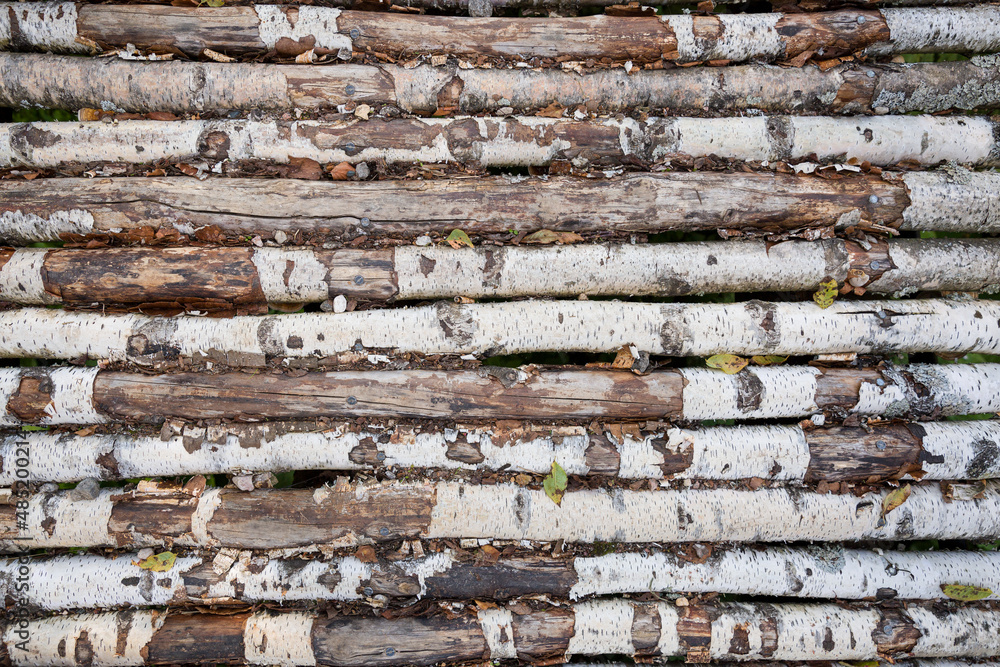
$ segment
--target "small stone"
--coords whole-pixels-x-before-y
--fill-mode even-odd
[[[355,166],[356,175],[359,180],[366,180],[370,175],[370,169],[367,163],[361,162]]]
[[[415,240],[415,245],[423,247],[431,245],[432,241],[431,237],[426,235],[422,235]]]
[[[751,490],[756,490],[760,488],[760,487],[764,485],[764,479],[757,477],[753,477],[749,479],[748,485]]]
[[[42,485],[38,488],[39,493],[55,493],[59,491],[59,484],[49,482]]]
[[[342,313],[346,312],[347,308],[347,298],[343,295],[337,295],[333,300],[333,313]]]
[[[354,113],[355,116],[363,120],[367,120],[372,112],[372,108],[366,104],[360,104],[355,108]]]
[[[284,244],[288,239],[287,235],[284,231],[276,230],[273,235],[274,241],[280,244]]]
[[[326,300],[320,303],[320,307],[321,311],[326,312],[333,312],[334,305],[332,300]]]
[[[888,115],[890,112],[890,108],[883,106],[878,106],[873,108],[873,112],[877,115]]]
[[[681,607],[685,607],[689,606],[689,601],[686,597],[682,596],[677,598],[675,602],[676,606]]]
[[[93,500],[100,494],[100,483],[96,478],[88,477],[77,484],[75,488],[68,493],[69,500],[78,501]]]
[[[505,116],[509,116],[514,113],[514,109],[509,106],[505,106],[497,109],[497,115],[505,117]]]
[[[137,551],[137,559],[141,561],[146,559],[154,555],[154,550],[151,548],[145,548]]]
[[[236,488],[242,491],[249,492],[254,490],[253,475],[238,475],[231,478],[232,483],[236,486]]]

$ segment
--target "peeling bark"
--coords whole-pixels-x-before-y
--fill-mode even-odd
[[[1000,290],[1000,240],[904,239],[874,246],[867,251],[851,241],[833,240],[771,244],[756,242],[644,245],[582,245],[567,247],[536,247],[466,248],[401,246],[386,250],[316,250],[309,248],[114,248],[95,250],[21,249],[0,260],[0,300],[32,305],[60,303],[75,309],[99,308],[103,311],[137,310],[146,314],[174,314],[187,310],[222,316],[267,313],[266,303],[323,302],[338,295],[367,300],[469,297],[561,296],[619,294],[667,296],[721,292],[813,290],[823,279],[852,280],[870,292],[887,293],[923,290],[976,291]]]
[[[801,355],[851,352],[883,354],[897,352],[999,353],[1000,349],[1000,304],[990,300],[955,301],[943,300],[839,301],[824,310],[811,302],[750,302],[727,304],[652,304],[591,301],[529,301],[458,305],[446,302],[414,308],[369,310],[335,314],[313,313],[217,320],[97,314],[28,308],[0,313],[0,356],[69,359],[84,357],[149,364],[157,361],[210,356],[227,360],[228,366],[259,365],[262,360],[331,356],[352,350],[358,341],[366,348],[386,349],[394,353],[499,355],[556,350],[613,353],[627,344],[654,355],[706,357],[722,353],[746,355]]]
[[[93,637],[88,663],[92,666],[244,661],[248,664],[312,665],[428,665],[440,662],[467,662],[496,659],[535,659],[554,650],[561,660],[573,655],[680,656],[695,659],[683,644],[684,616],[705,615],[705,659],[868,660],[897,655],[938,657],[987,657],[997,652],[1000,614],[992,609],[971,606],[942,612],[919,606],[895,614],[919,638],[908,654],[873,637],[881,616],[873,610],[825,604],[757,604],[723,603],[713,606],[678,608],[669,603],[639,603],[614,598],[575,605],[568,609],[547,609],[517,616],[506,610],[482,610],[472,616],[385,619],[351,616],[328,619],[311,612],[262,611],[221,616],[204,613],[169,615],[156,611],[120,612],[59,616],[29,622],[28,652],[15,651],[13,629],[8,626],[3,636],[14,665],[61,663],[58,647],[77,646]],[[638,648],[632,622],[642,616],[658,617],[661,627],[655,647]],[[777,630],[772,651],[762,644],[755,626],[770,622]],[[735,631],[752,626],[744,650],[731,650]],[[968,639],[943,652],[943,645],[951,645],[956,627],[964,628]],[[120,637],[123,651],[114,651]]]
[[[373,105],[393,104],[411,113],[432,114],[439,110],[460,113],[494,113],[505,105],[519,112],[529,112],[555,104],[565,107],[584,105],[593,112],[617,112],[639,107],[667,110],[668,114],[734,114],[748,110],[801,114],[938,112],[953,109],[990,109],[1000,105],[1000,74],[988,59],[978,58],[966,62],[868,66],[849,64],[823,71],[813,66],[779,70],[761,65],[626,72],[622,69],[598,70],[583,75],[554,69],[462,69],[456,66],[406,68],[394,65],[367,66],[355,65],[317,66],[167,62],[136,63],[114,59],[92,59],[22,54],[0,54],[0,76],[7,84],[0,92],[0,105],[12,107],[101,108],[112,101],[116,109],[141,113],[160,111],[191,113],[225,109],[286,111],[292,109],[325,110],[350,102]]]
[[[867,493],[863,496],[822,494],[795,488],[630,491],[622,489],[567,491],[558,506],[541,490],[506,484],[483,486],[450,482],[370,484],[339,483],[333,488],[242,491],[212,488],[197,496],[169,488],[140,491],[101,489],[93,499],[75,499],[73,492],[37,493],[28,500],[27,530],[19,529],[13,505],[0,505],[0,548],[10,552],[27,548],[183,546],[252,549],[300,549],[315,546],[353,546],[362,538],[381,542],[405,538],[475,538],[582,542],[758,542],[929,539],[972,539],[990,541],[1000,538],[1000,481],[985,480],[980,498],[958,502],[945,498],[938,484],[914,486],[906,504],[882,517],[883,498],[890,490]]]
[[[0,126],[0,166],[51,168],[70,163],[106,161],[139,164],[178,159],[212,161],[260,159],[283,163],[294,157],[329,162],[383,160],[388,163],[451,162],[484,167],[549,165],[553,160],[570,160],[577,166],[664,162],[678,156],[706,156],[766,162],[814,157],[824,162],[863,161],[886,167],[908,160],[927,166],[947,162],[986,167],[1000,165],[1000,151],[994,139],[994,121],[984,117],[881,116],[867,118],[762,116],[727,118],[651,118],[642,124],[631,118],[586,121],[514,116],[370,120],[267,122],[221,120],[160,122],[135,120],[119,123],[25,123]]]
[[[800,427],[772,425],[643,431],[625,426],[617,436],[590,433],[583,427],[548,427],[527,425],[512,431],[489,426],[436,429],[375,425],[367,429],[311,424],[235,424],[207,427],[181,424],[160,436],[93,435],[85,436],[39,432],[6,436],[0,440],[0,486],[10,486],[16,482],[18,451],[29,451],[26,481],[71,483],[91,477],[103,480],[297,470],[368,470],[381,467],[525,472],[546,475],[554,460],[571,475],[615,476],[625,479],[762,479],[788,481],[862,482],[874,479],[899,479],[922,470],[926,480],[982,479],[1000,477],[1000,425],[991,421],[964,422],[925,422],[918,425],[863,428],[839,427],[803,431]],[[600,447],[605,456],[594,457],[594,446]]]
[[[874,222],[906,230],[934,230],[986,233],[1000,232],[1000,175],[951,169],[939,172],[909,172],[891,180],[859,175],[836,180],[779,174],[661,173],[600,180],[555,177],[519,180],[491,177],[478,179],[473,189],[463,180],[342,182],[330,183],[288,180],[222,179],[203,182],[188,178],[43,179],[0,182],[0,238],[17,244],[59,240],[61,234],[99,234],[148,226],[172,228],[189,235],[210,224],[230,238],[256,234],[271,237],[275,231],[353,237],[360,234],[407,237],[459,227],[471,234],[515,230],[617,231],[749,229],[778,233],[792,228],[834,226],[844,215],[859,211]]]
[[[554,413],[567,420],[601,417],[609,419],[764,419],[808,416],[823,410],[840,410],[891,417],[1000,413],[1000,365],[916,365],[889,370],[820,370],[808,367],[764,367],[731,376],[711,369],[697,368],[661,371],[642,377],[615,371],[548,371],[531,376],[516,370],[519,380],[506,389],[488,374],[463,371],[349,371],[308,374],[304,376],[182,373],[158,375],[100,372],[95,369],[0,370],[0,400],[7,407],[23,376],[52,378],[52,398],[38,424],[87,424],[119,419],[158,422],[171,417],[183,419],[290,420],[357,416],[479,419],[551,419]],[[0,425],[20,425],[24,422],[8,406],[0,418]],[[745,394],[749,385],[754,391],[753,401]]]

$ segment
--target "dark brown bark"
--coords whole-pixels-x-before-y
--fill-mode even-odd
[[[922,429],[915,425],[912,430],[904,425],[891,425],[872,429],[852,428],[818,429],[806,431],[805,436],[810,449],[810,463],[805,477],[806,481],[862,481],[869,479],[898,478],[907,473],[919,471],[926,456],[921,446]]]
[[[144,227],[215,226],[228,239],[257,233],[269,239],[277,231],[352,238],[359,235],[413,237],[430,232],[445,232],[458,227],[471,234],[545,229],[584,232],[613,230],[624,232],[659,230],[757,229],[767,232],[834,225],[841,215],[860,208],[874,221],[893,226],[903,225],[902,214],[910,202],[903,185],[887,182],[878,177],[857,175],[834,180],[796,175],[700,172],[635,175],[609,181],[554,177],[512,183],[502,178],[480,178],[473,187],[463,180],[316,183],[292,180],[229,179],[200,182],[192,178],[15,180],[0,181],[0,211],[49,217],[53,211],[80,209],[94,216],[93,234],[109,234],[112,229],[136,229]],[[51,240],[40,236],[25,240]]]

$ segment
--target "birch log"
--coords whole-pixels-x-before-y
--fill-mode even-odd
[[[991,5],[963,8],[930,8],[836,11],[820,13],[727,14],[704,16],[671,15],[630,17],[605,15],[571,18],[471,18],[356,11],[310,6],[292,8],[269,5],[196,9],[157,5],[102,5],[63,3],[3,3],[0,46],[9,50],[37,49],[88,54],[94,41],[121,48],[130,43],[141,49],[168,46],[197,57],[206,48],[233,55],[275,50],[285,53],[313,48],[349,61],[354,51],[390,54],[394,57],[446,53],[458,56],[510,59],[555,58],[693,62],[706,61],[787,60],[808,52],[831,58],[862,52],[875,55],[922,52],[990,52],[1000,49],[1000,10]]]
[[[258,159],[285,164],[292,157],[328,162],[382,160],[388,163],[458,163],[477,167],[544,166],[555,160],[568,160],[577,166],[666,162],[681,155],[767,162],[808,158],[828,162],[860,161],[887,167],[906,160],[929,166],[947,162],[984,167],[1000,165],[1000,151],[994,139],[995,121],[985,117],[882,116],[865,118],[764,116],[725,118],[652,118],[643,123],[630,118],[583,121],[519,116],[515,117],[473,117],[271,122],[225,120],[164,122],[135,120],[116,124],[39,122],[0,125],[0,167],[53,168],[73,163],[110,162],[145,164],[165,160],[207,161],[213,163]]]
[[[596,70],[583,74],[553,69],[462,69],[457,66],[407,68],[394,65],[367,66],[357,65],[318,66],[168,62],[148,62],[0,53],[0,77],[8,84],[0,92],[0,105],[11,107],[110,108],[133,112],[167,111],[189,113],[226,109],[286,111],[291,109],[324,110],[351,102],[373,106],[394,105],[412,113],[495,113],[504,106],[526,113],[555,104],[564,107],[586,106],[589,111],[611,113],[639,107],[668,110],[668,114],[734,114],[750,110],[800,114],[937,112],[952,109],[989,109],[1000,105],[1000,73],[992,57],[976,57],[966,62],[865,66],[850,64],[823,71],[815,67],[780,69],[762,65],[627,72],[623,69]]]
[[[905,294],[922,290],[1000,292],[1000,240],[906,239],[870,245],[868,251],[855,242],[833,239],[812,242],[730,242],[640,245],[582,245],[559,247],[500,247],[466,248],[402,246],[381,250],[315,250],[311,248],[110,248],[95,250],[28,248],[0,251],[0,300],[32,305],[60,303],[74,309],[126,310],[169,315],[192,310],[221,316],[267,314],[267,303],[323,302],[341,295],[361,300],[418,300],[462,296],[475,298],[531,296],[628,295],[670,296],[722,292],[814,290],[825,278],[864,287],[868,292]]]
[[[224,616],[202,613],[180,615],[147,610],[61,616],[25,622],[22,648],[18,648],[17,624],[9,622],[2,636],[12,665],[64,664],[125,665],[232,662],[271,665],[427,665],[443,662],[566,660],[573,656],[685,656],[690,663],[716,659],[817,660],[869,660],[888,656],[945,657],[990,657],[999,649],[1000,612],[979,605],[943,610],[922,606],[895,609],[844,607],[832,604],[770,604],[726,603],[679,608],[670,603],[639,603],[613,598],[517,615],[506,608],[471,610],[462,615],[388,619],[338,616],[330,619],[312,612],[266,610]],[[86,660],[58,658],[60,648]]]
[[[83,357],[147,363],[157,360],[223,355],[232,366],[242,359],[324,358],[353,350],[358,343],[396,355],[406,353],[492,356],[547,351],[617,352],[624,345],[654,355],[707,357],[715,354],[762,355],[802,355],[851,352],[884,354],[901,352],[1000,353],[1000,303],[990,300],[957,301],[943,300],[840,301],[825,309],[812,302],[748,302],[728,304],[652,304],[606,301],[526,301],[465,304],[442,302],[429,306],[335,313],[314,313],[225,319],[148,317],[141,315],[106,315],[38,308],[0,312],[0,356],[66,359]]]
[[[846,600],[945,599],[941,586],[955,584],[1000,590],[1000,556],[994,552],[880,552],[837,547],[787,548],[712,547],[697,545],[707,560],[681,549],[648,553],[615,553],[597,557],[513,557],[486,564],[448,550],[421,558],[368,563],[351,556],[312,560],[276,557],[265,553],[224,549],[216,554],[181,555],[167,573],[156,573],[138,567],[142,558],[133,552],[110,557],[85,554],[0,560],[0,594],[45,611],[52,610],[274,602],[363,601],[378,595],[396,599],[504,599],[525,595],[545,595],[576,600],[591,596],[646,592],[697,594],[709,593]],[[18,592],[16,583],[28,584]],[[986,599],[995,600],[1000,593],[994,593]]]
[[[209,225],[231,238],[257,234],[270,238],[277,231],[352,238],[361,235],[408,237],[460,227],[471,234],[512,230],[637,231],[668,229],[698,230],[722,228],[779,232],[804,227],[845,226],[854,215],[903,230],[933,230],[982,233],[1000,233],[1000,174],[953,169],[874,176],[850,175],[837,180],[769,173],[678,173],[632,174],[613,179],[483,177],[476,180],[446,179],[426,181],[314,182],[292,180],[218,179],[202,182],[189,178],[36,179],[32,181],[0,180],[0,239],[21,244],[59,240],[61,234],[104,234],[162,226],[189,235]]]
[[[987,479],[1000,477],[1000,424],[991,420],[802,430],[799,426],[770,425],[641,431],[638,426],[613,425],[596,433],[582,427],[521,426],[514,428],[462,426],[449,428],[373,424],[363,427],[309,423],[231,424],[207,427],[181,423],[169,423],[159,435],[99,434],[87,436],[42,432],[22,433],[0,437],[0,487],[20,482],[75,482],[91,477],[104,480],[302,470],[438,469],[525,472],[546,476],[555,461],[570,475],[614,476],[624,479],[758,479],[807,482],[857,482],[909,478],[911,472],[927,480]]]
[[[446,418],[462,420],[517,419],[637,419],[759,419],[809,416],[827,409],[836,414],[873,414],[891,417],[1000,413],[1000,365],[914,365],[899,369],[865,370],[800,367],[766,367],[744,370],[734,376],[703,368],[662,371],[641,377],[614,371],[548,371],[534,375],[515,369],[481,369],[477,371],[346,371],[299,376],[277,375],[175,373],[155,376],[71,368],[37,369],[0,369],[0,400],[6,407],[0,418],[0,426],[90,424],[123,419],[156,423],[165,419],[301,420],[322,417],[387,417]]]
[[[892,490],[833,496],[799,488],[763,488],[753,491],[726,488],[638,491],[618,489],[566,491],[559,506],[541,490],[509,484],[479,485],[451,482],[351,483],[341,479],[336,486],[313,489],[258,489],[251,492],[211,487],[202,493],[146,483],[142,490],[102,489],[91,492],[34,493],[19,512],[14,505],[0,505],[0,549],[6,552],[63,547],[211,547],[246,549],[293,549],[356,546],[362,539],[382,542],[404,538],[474,538],[576,542],[763,542],[952,539],[994,541],[1000,537],[1000,481],[986,480],[974,498],[959,501],[944,496],[938,484],[914,485],[904,505],[882,516],[884,497]]]

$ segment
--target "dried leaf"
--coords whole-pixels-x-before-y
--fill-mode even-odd
[[[536,115],[538,116],[552,118],[561,118],[566,108],[553,101],[553,103],[538,111]]]
[[[992,595],[993,591],[988,588],[982,588],[969,585],[955,584],[942,584],[940,587],[944,595],[951,599],[966,602],[982,600]]]
[[[330,173],[332,180],[348,180],[356,174],[354,166],[346,162],[342,162],[336,165],[328,165],[325,169]]]
[[[97,430],[97,426],[89,426],[74,432],[75,435],[81,437],[85,437],[93,434]]]
[[[363,563],[373,563],[377,562],[377,558],[375,550],[371,545],[365,545],[358,548],[354,556]]]
[[[100,110],[92,108],[81,108],[78,112],[78,120],[82,122],[92,122],[99,121],[102,115]]]
[[[446,242],[453,248],[457,249],[463,246],[474,247],[468,235],[463,231],[459,229],[454,229],[446,239]]]
[[[707,366],[721,370],[727,374],[733,374],[737,373],[746,367],[749,363],[748,359],[736,355],[728,354],[718,354],[706,359]]]
[[[223,7],[225,3],[224,0],[204,0],[204,4],[208,5],[210,7],[218,8]]]
[[[316,58],[314,49],[309,49],[295,57],[295,62],[299,64],[310,64],[315,62]]]
[[[216,62],[227,63],[237,62],[235,58],[223,54],[208,48],[204,48],[202,51],[202,55],[207,58]]]
[[[501,554],[499,550],[490,545],[482,545],[480,548],[483,554],[484,561],[491,564],[497,562]]]
[[[321,180],[323,171],[321,165],[313,159],[301,157],[288,157],[288,163],[291,168],[285,173],[286,177],[291,178],[307,180]]]
[[[163,552],[149,557],[135,564],[142,569],[149,570],[155,572],[165,572],[170,570],[176,561],[176,554],[169,552]]]
[[[182,488],[183,492],[189,495],[196,497],[200,496],[206,487],[207,483],[205,476],[201,475],[196,475],[189,480]]]
[[[561,500],[564,492],[567,486],[567,475],[563,468],[555,461],[553,460],[550,474],[543,479],[543,488],[547,496],[558,505],[561,504]]]
[[[885,517],[889,513],[903,504],[908,498],[911,492],[911,488],[909,484],[903,486],[892,491],[883,499],[881,516],[876,526],[880,528],[886,525]]]
[[[522,242],[528,244],[546,244],[557,243],[570,244],[584,240],[582,236],[574,232],[557,232],[550,230],[544,229],[533,233],[525,237]]]
[[[833,303],[837,296],[839,291],[837,281],[831,278],[820,283],[820,287],[813,295],[813,300],[820,308],[824,309],[830,307]]]
[[[480,610],[492,609],[496,609],[499,607],[496,603],[474,599],[474,602]]]
[[[615,360],[611,363],[611,368],[616,369],[631,369],[637,357],[632,351],[635,347],[628,345],[626,345],[621,347],[617,353]]]
[[[764,366],[778,365],[786,361],[788,358],[787,356],[771,355],[758,355],[751,358],[752,362],[757,365]]]

